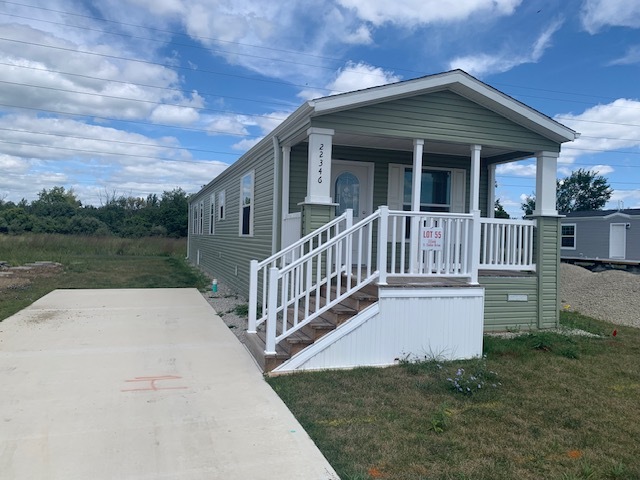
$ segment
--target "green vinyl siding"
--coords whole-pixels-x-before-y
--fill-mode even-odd
[[[550,328],[557,327],[559,323],[559,274],[560,252],[560,237],[559,233],[560,221],[558,217],[539,217],[536,232],[537,237],[535,243],[537,248],[535,253],[538,272],[538,288],[539,320],[538,327],[543,328]]]
[[[357,161],[370,162],[374,164],[373,206],[374,211],[380,206],[388,204],[389,163],[411,166],[413,162],[413,152],[353,147],[333,145],[332,160]],[[290,190],[289,213],[300,212],[299,203],[303,202],[306,195],[308,163],[307,156],[307,143],[297,145],[291,151],[290,174]],[[469,175],[470,157],[447,156],[425,153],[423,157],[423,167],[462,169],[466,171],[465,192],[466,205],[468,209],[470,181]],[[481,185],[480,194],[480,207],[486,206],[487,187]],[[481,181],[486,182],[488,175],[484,163],[481,172]]]
[[[198,249],[200,253],[200,268],[211,276],[222,280],[241,295],[248,296],[250,259],[262,260],[272,254],[272,225],[274,202],[274,174],[273,169],[274,163],[273,150],[268,150],[252,158],[243,159],[243,168],[235,168],[232,174],[223,175],[209,184],[191,199],[191,205],[197,205],[201,200],[205,200],[205,210],[209,204],[211,194],[225,190],[225,220],[216,220],[214,235],[190,235],[189,250],[189,259],[193,265],[197,263]],[[253,236],[240,236],[240,178],[254,170],[253,227]],[[205,232],[209,231],[209,218],[205,217]]]
[[[311,123],[312,127],[329,128],[345,132],[453,142],[464,144],[475,144],[496,146],[529,151],[548,150],[557,152],[559,148],[558,144],[502,116],[450,91],[442,91],[365,106],[349,110],[313,117]]]
[[[537,277],[534,275],[521,277],[505,276],[480,276],[479,283],[485,287],[484,327],[485,331],[525,330],[537,328],[538,318]],[[527,295],[527,301],[508,301],[510,295]]]

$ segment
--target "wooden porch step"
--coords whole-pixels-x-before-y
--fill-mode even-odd
[[[357,291],[349,297],[320,315],[276,346],[276,354],[265,356],[266,339],[265,324],[260,325],[256,334],[247,334],[246,345],[264,372],[268,372],[276,368],[284,362],[350,319],[371,304],[377,302],[377,287],[373,286],[367,291]],[[289,327],[293,327],[292,319],[293,308],[288,309]],[[310,313],[315,312],[315,295],[310,302]],[[298,311],[299,321],[304,318],[304,310],[301,306]],[[277,335],[282,331],[281,320],[276,324]],[[326,297],[320,297],[320,305],[326,304]],[[331,297],[335,299],[336,289],[333,285]]]
[[[290,358],[289,353],[284,350],[280,345],[276,346],[276,354],[272,356],[265,356],[265,351],[266,345],[263,337],[259,336],[259,332],[254,334],[250,333],[246,333],[245,339],[246,337],[245,345],[256,361],[263,372],[268,372],[280,365]]]

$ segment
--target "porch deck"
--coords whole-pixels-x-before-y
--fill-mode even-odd
[[[438,277],[410,276],[394,277],[387,277],[387,288],[410,288],[421,287],[425,288],[434,287],[455,287],[460,288],[477,286],[472,284],[466,278],[458,278]],[[479,279],[483,277],[504,277],[515,278],[522,277],[529,278],[536,277],[536,273],[529,271],[497,270],[478,270]]]

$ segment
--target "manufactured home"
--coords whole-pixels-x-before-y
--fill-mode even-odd
[[[481,355],[483,331],[550,328],[558,326],[558,274],[560,255],[560,218],[556,209],[556,170],[561,144],[576,139],[579,134],[460,70],[317,99],[303,104],[260,142],[190,199],[189,260],[213,277],[219,278],[249,299],[247,344],[266,371],[283,372],[307,369],[346,368],[361,365],[389,365],[405,357],[469,358]],[[536,210],[530,219],[494,219],[495,172],[497,165],[530,158],[536,159]]]
[[[584,211],[567,213],[565,217],[561,219],[561,258],[568,260],[594,260],[619,262],[640,263],[640,209],[621,209],[618,210]]]

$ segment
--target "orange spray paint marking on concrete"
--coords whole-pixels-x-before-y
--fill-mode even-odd
[[[164,376],[138,377],[134,377],[134,379],[126,380],[124,382],[150,382],[149,386],[144,388],[122,389],[121,392],[144,391],[174,390],[179,389],[185,389],[189,388],[185,386],[171,387],[161,387],[156,384],[157,381],[164,380],[175,380],[183,378],[179,376],[169,375]]]

